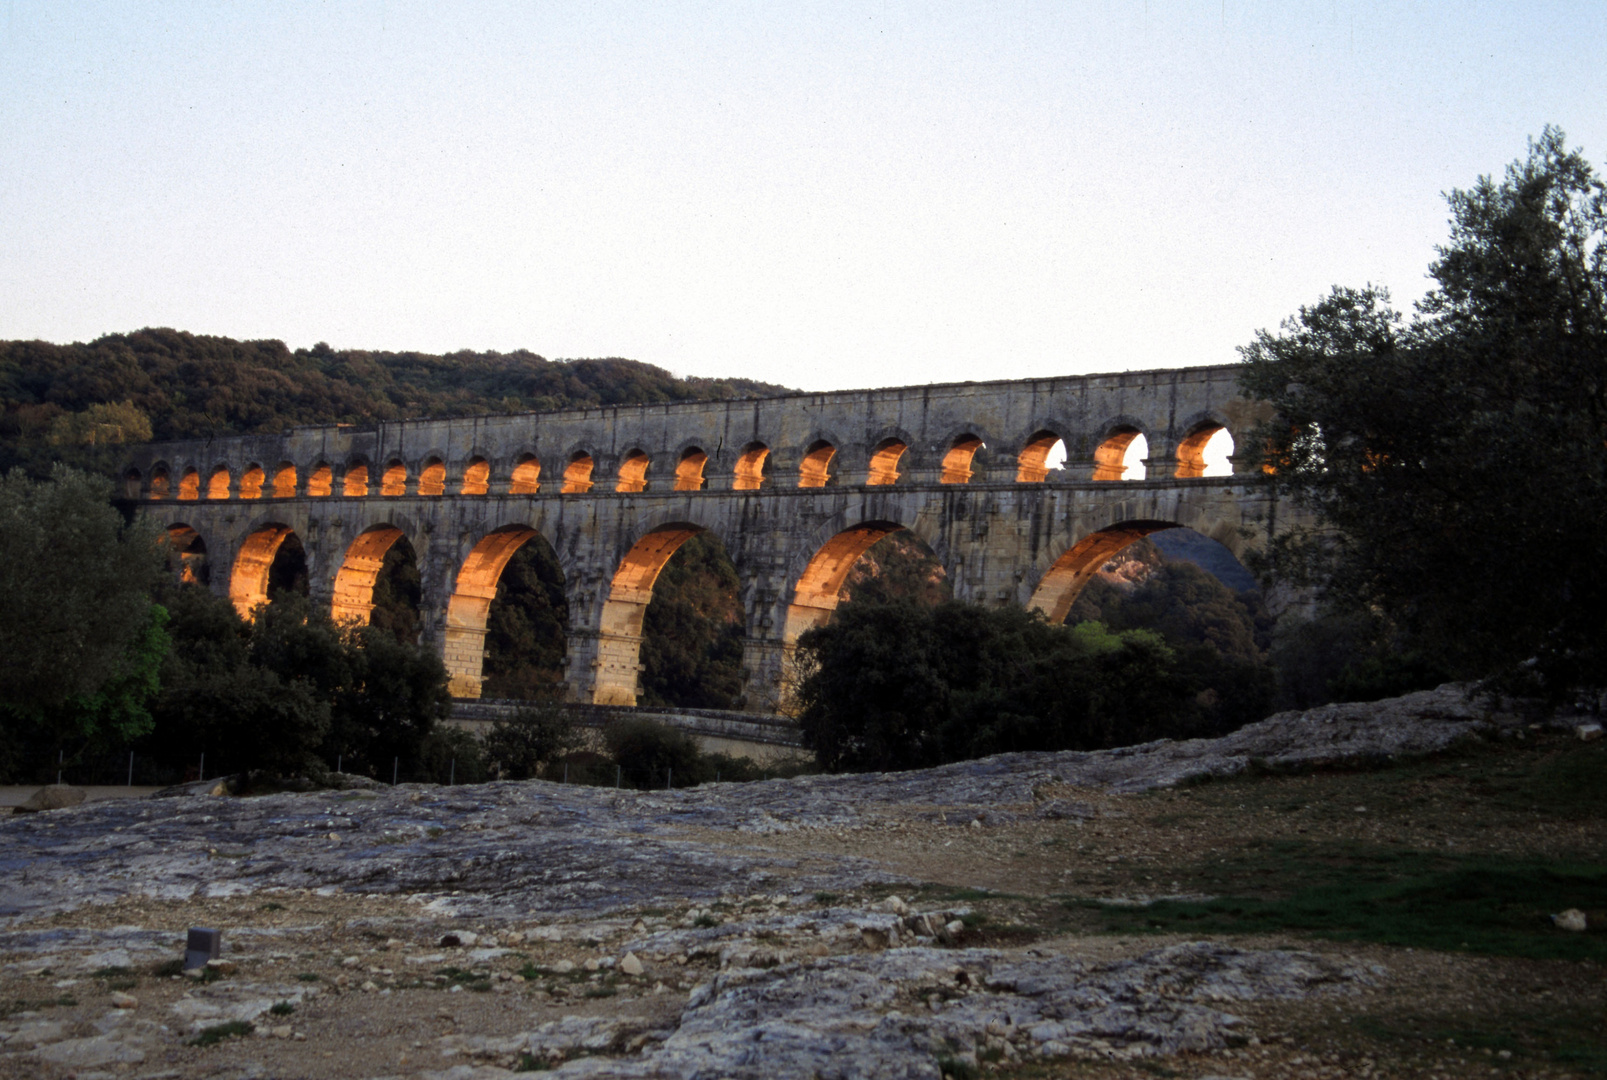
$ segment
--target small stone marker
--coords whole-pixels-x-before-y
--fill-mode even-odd
[[[221,958],[221,930],[191,927],[188,932],[184,965],[184,970],[189,971],[203,968],[212,960]]]

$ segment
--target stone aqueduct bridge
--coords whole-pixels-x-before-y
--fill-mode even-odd
[[[246,612],[265,601],[269,568],[284,539],[295,533],[305,548],[312,597],[340,619],[367,621],[375,576],[390,545],[407,536],[420,563],[424,636],[442,651],[458,697],[479,697],[486,619],[502,568],[520,545],[538,535],[550,543],[564,572],[569,614],[566,681],[571,700],[632,705],[637,698],[642,621],[658,573],[680,544],[703,529],[717,535],[735,565],[746,618],[744,710],[773,712],[786,700],[794,644],[804,630],[828,620],[854,561],[878,539],[903,527],[914,531],[940,558],[958,599],[1033,607],[1060,621],[1093,571],[1122,546],[1157,529],[1187,525],[1237,552],[1269,531],[1278,507],[1238,460],[1232,476],[1204,477],[1204,443],[1224,427],[1238,445],[1269,408],[1238,395],[1235,365],[1088,376],[939,385],[729,401],[676,403],[297,429],[289,433],[143,445],[125,469],[126,493],[159,519],[187,567],[205,558],[212,587]],[[1148,440],[1147,480],[1123,480],[1123,454],[1140,433]],[[1044,464],[1057,439],[1067,448],[1063,470]]]

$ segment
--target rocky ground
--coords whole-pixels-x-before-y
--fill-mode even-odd
[[[1108,926],[1105,907],[1249,888],[1232,876],[1273,871],[1245,854],[1309,844],[1601,861],[1604,820],[1482,800],[1462,765],[1504,753],[1547,761],[1584,743],[1484,712],[1447,689],[1387,703],[1282,715],[1218,741],[1151,745],[1098,754],[1020,754],[903,775],[819,777],[648,794],[534,782],[447,788],[409,786],[243,798],[212,796],[116,800],[0,820],[0,1076],[59,1077],[497,1077],[533,1069],[584,1077],[1180,1077],[1569,1075],[1577,1066],[1545,1044],[1501,1050],[1438,1037],[1446,1017],[1476,1028],[1516,1015],[1587,1016],[1603,999],[1602,968],[1587,959],[1533,959],[1324,938],[1291,932],[1204,935]],[[224,957],[199,976],[179,973],[185,928],[221,928]],[[1426,759],[1445,765],[1415,773],[1390,763]]]

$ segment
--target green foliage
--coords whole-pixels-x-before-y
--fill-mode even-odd
[[[190,1040],[188,1045],[199,1047],[208,1047],[231,1038],[250,1034],[254,1027],[249,1021],[239,1020],[232,1020],[221,1024],[213,1025],[203,1028],[196,1037]]]
[[[802,685],[800,724],[807,744],[823,768],[834,771],[913,768],[1007,751],[1107,747],[1187,732],[1196,721],[1188,686],[1175,675],[1175,654],[1153,633],[1137,629],[1114,633],[1094,622],[1073,627],[1053,626],[1036,613],[950,602],[931,609],[914,603],[850,604],[840,606],[832,623],[805,633],[799,644],[807,674]]]
[[[399,642],[390,631],[368,627],[345,631],[312,611],[305,599],[289,594],[260,610],[252,623],[240,619],[231,603],[196,587],[174,587],[163,594],[172,615],[173,650],[164,665],[151,750],[163,758],[186,760],[205,749],[211,770],[222,772],[260,770],[285,776],[322,768],[324,762],[343,754],[346,771],[389,776],[392,759],[398,757],[411,768],[425,768],[425,741],[450,704],[443,663],[428,649]]]
[[[884,537],[864,552],[854,566],[845,584],[842,599],[870,603],[891,603],[907,601],[933,606],[952,599],[952,589],[936,556],[912,531],[900,530]]]
[[[549,543],[538,535],[519,547],[503,569],[488,616],[485,646],[483,696],[490,698],[532,699],[550,695],[563,680],[568,613],[563,574]]]
[[[1607,190],[1586,160],[1552,127],[1503,176],[1450,194],[1452,235],[1429,270],[1437,283],[1409,321],[1392,309],[1383,288],[1339,289],[1244,348],[1243,388],[1275,405],[1279,419],[1260,433],[1282,491],[1320,513],[1328,529],[1280,536],[1269,554],[1281,574],[1321,582],[1335,611],[1375,611],[1404,633],[1429,661],[1462,676],[1530,676],[1555,697],[1578,685],[1601,686],[1607,667],[1607,565],[1599,556],[1600,527],[1607,511]]]
[[[1118,584],[1102,575],[1091,580],[1070,611],[1067,622],[1100,621],[1117,631],[1147,629],[1159,633],[1176,655],[1176,675],[1192,691],[1200,719],[1199,734],[1221,734],[1265,717],[1272,711],[1277,676],[1264,656],[1272,622],[1257,591],[1232,592],[1218,578],[1191,562],[1172,561],[1147,541],[1139,541],[1122,551],[1128,562],[1140,566],[1134,585]]]
[[[413,547],[404,536],[397,539],[387,552],[375,579],[371,600],[373,606],[368,625],[376,630],[389,632],[400,642],[411,645],[419,643],[420,633],[419,610],[422,597],[421,577]]]
[[[731,708],[742,688],[741,658],[744,629],[736,572],[719,541],[707,533],[699,533],[681,544],[660,572],[644,620],[641,660],[643,666],[641,703],[645,705],[716,708]]]
[[[1456,857],[1412,851],[1361,851],[1287,841],[1256,861],[1275,860],[1281,896],[1221,896],[1202,901],[1159,901],[1140,908],[1101,907],[1114,930],[1146,929],[1160,932],[1265,934],[1294,931],[1335,940],[1365,940],[1400,946],[1541,959],[1607,960],[1607,939],[1556,930],[1547,915],[1572,907],[1599,910],[1607,906],[1607,866],[1484,857]],[[1241,866],[1223,873],[1242,882],[1249,876]]]
[[[677,728],[645,719],[624,719],[611,722],[603,733],[611,758],[621,769],[624,783],[635,788],[688,787],[712,779],[712,770],[702,754],[694,737]]]
[[[484,741],[484,754],[499,778],[525,779],[540,775],[543,767],[575,749],[579,740],[567,713],[554,698],[524,706],[510,718],[495,720]]]
[[[403,778],[442,784],[468,784],[485,782],[491,775],[484,747],[480,739],[470,732],[454,726],[442,724],[434,727],[423,737],[415,763]]]
[[[15,470],[0,479],[0,651],[7,659],[0,671],[0,769],[12,774],[41,758],[44,746],[76,753],[88,747],[138,737],[153,723],[147,708],[168,643],[165,611],[151,603],[149,591],[162,567],[153,529],[141,521],[128,525],[107,502],[107,482],[58,465],[47,481],[35,481]]]

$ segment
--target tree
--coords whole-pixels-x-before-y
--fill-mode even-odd
[[[1531,675],[1553,696],[1607,677],[1607,566],[1600,557],[1602,525],[1607,519],[1607,194],[1591,165],[1550,126],[1500,181],[1483,176],[1471,190],[1450,192],[1451,236],[1429,271],[1437,284],[1408,320],[1390,306],[1387,290],[1341,288],[1244,348],[1243,389],[1276,405],[1278,420],[1262,431],[1264,460],[1282,491],[1320,514],[1322,530],[1276,537],[1268,557],[1282,573],[1319,583],[1332,609],[1369,612],[1403,634],[1433,662],[1460,676]]]
[[[806,674],[800,689],[800,724],[806,744],[828,771],[914,768],[1008,751],[1086,749],[1128,744],[1167,735],[1192,734],[1197,717],[1190,688],[1173,674],[1175,655],[1156,634],[1141,629],[1114,633],[1095,622],[1072,627],[1051,625],[1038,613],[953,602],[931,607],[912,601],[882,604],[852,601],[839,607],[832,622],[803,634],[798,645]]]
[[[144,704],[156,690],[156,671],[167,648],[166,613],[151,603],[150,592],[162,567],[154,528],[143,522],[126,523],[108,501],[111,486],[105,481],[58,465],[46,482],[34,481],[15,469],[0,479],[0,657],[0,712],[14,736],[26,731],[82,745],[99,737],[122,741],[142,734],[152,723]]]

